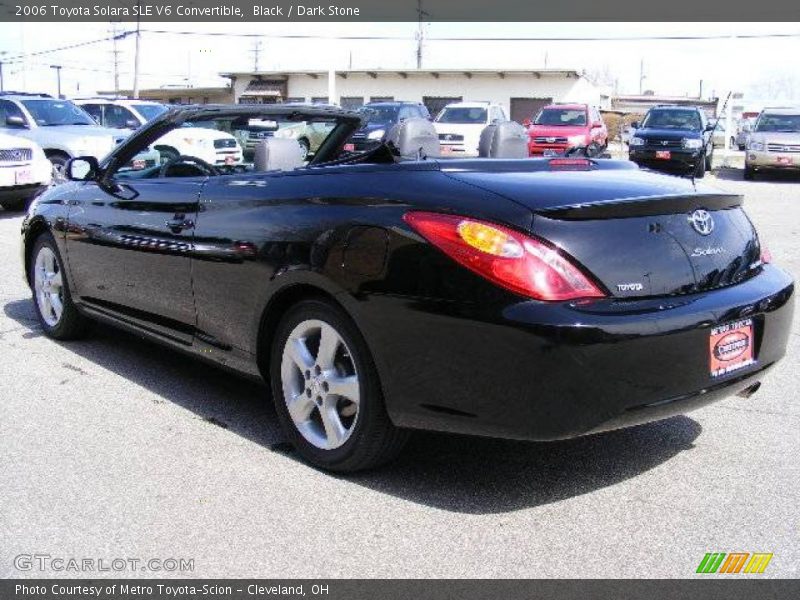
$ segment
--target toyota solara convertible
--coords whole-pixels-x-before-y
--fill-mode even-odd
[[[749,396],[757,390],[766,371],[784,356],[792,316],[794,288],[791,278],[771,262],[742,206],[742,198],[682,179],[644,171],[631,162],[581,156],[528,159],[525,129],[511,122],[491,124],[482,132],[478,159],[441,159],[436,132],[427,120],[409,119],[395,126],[380,145],[366,152],[347,152],[348,140],[363,124],[364,114],[328,106],[270,105],[174,108],[138,131],[103,160],[76,157],[66,168],[70,181],[41,195],[30,208],[21,232],[25,273],[44,332],[53,339],[68,340],[84,334],[92,321],[106,322],[269,383],[280,422],[299,455],[317,467],[342,472],[374,467],[398,455],[411,429],[424,429],[527,440],[558,440],[671,417],[732,395]],[[314,124],[328,134],[310,157],[291,136],[269,135],[258,142],[252,164],[211,165],[194,156],[181,154],[153,167],[130,169],[131,158],[172,130],[186,125],[211,127],[234,134],[256,122],[274,123],[274,129]]]

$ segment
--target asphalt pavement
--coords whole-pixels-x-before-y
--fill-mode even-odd
[[[643,426],[565,442],[540,444],[417,433],[398,462],[378,471],[354,476],[331,476],[308,467],[287,450],[265,388],[116,330],[100,326],[84,341],[59,344],[44,337],[36,321],[29,292],[22,280],[18,249],[20,214],[0,212],[0,455],[0,577],[192,576],[213,577],[691,577],[706,552],[769,552],[775,555],[762,577],[798,577],[798,500],[800,496],[800,410],[797,375],[800,364],[800,335],[795,321],[788,357],[765,379],[762,389],[750,399],[732,398],[687,415]],[[723,170],[706,182],[746,195],[746,207],[777,263],[800,279],[800,178],[744,182],[739,170]],[[192,568],[154,571],[145,566],[97,572],[115,560],[193,560]],[[93,559],[95,572],[66,571],[70,559]],[[50,559],[24,559],[33,555],[50,555]]]

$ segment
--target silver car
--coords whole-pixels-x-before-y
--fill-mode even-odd
[[[768,170],[792,170],[800,173],[800,108],[765,108],[758,117],[752,131],[749,136],[746,154],[744,178],[749,180],[753,179],[756,173]]]

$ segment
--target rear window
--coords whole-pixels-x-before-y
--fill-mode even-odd
[[[544,109],[539,114],[533,123],[537,125],[560,126],[584,126],[588,123],[585,110],[577,109]]]
[[[763,114],[759,119],[756,126],[755,131],[762,132],[790,132],[788,133],[800,132],[800,114],[793,115],[787,114]]]
[[[487,117],[487,109],[478,107],[451,107],[444,108],[435,121],[442,123],[461,124],[482,124],[486,123]]]
[[[651,110],[646,116],[642,124],[643,128],[673,129],[690,130],[699,130],[702,128],[700,116],[696,111],[690,110]]]

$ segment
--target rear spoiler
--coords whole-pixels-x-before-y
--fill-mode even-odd
[[[637,197],[610,201],[606,200],[590,203],[577,204],[536,210],[536,214],[555,219],[566,220],[584,220],[652,216],[685,213],[698,209],[715,210],[724,210],[742,206],[744,196],[732,194],[691,194],[686,195]]]

